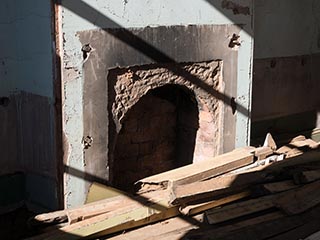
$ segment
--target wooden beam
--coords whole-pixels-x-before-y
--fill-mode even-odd
[[[305,183],[309,183],[320,179],[320,168],[319,170],[315,170],[305,171],[299,172],[295,174],[294,175],[295,182],[304,184]]]
[[[191,202],[200,200],[219,196],[237,191],[239,191],[243,189],[253,182],[257,181],[257,179],[264,179],[264,175],[262,176],[258,173],[251,174],[248,177],[244,175],[236,175],[224,176],[213,178],[209,180],[182,185],[174,186],[171,187],[170,198],[170,203],[174,205],[181,204],[179,205],[187,204]]]
[[[249,186],[260,183],[277,180],[279,175],[281,178],[281,173],[286,172],[287,167],[295,167],[299,165],[308,164],[311,162],[320,162],[320,151],[316,150],[317,151],[311,151],[299,156],[287,159],[263,166],[248,169],[236,174],[227,174],[204,181],[181,185],[172,185],[171,187],[170,200],[171,204],[185,204],[192,201],[214,197],[231,192],[235,190],[240,191]]]
[[[210,225],[211,224],[215,224],[223,222],[229,220],[254,213],[271,208],[275,206],[273,202],[273,201],[275,197],[276,196],[272,195],[270,196],[266,196],[255,199],[248,200],[243,202],[236,203],[219,208],[213,209],[206,211],[206,217]]]
[[[40,214],[34,217],[31,221],[33,225],[52,224],[66,222],[70,224],[75,222],[84,220],[97,215],[112,211],[117,206],[125,203],[132,198],[126,195],[119,196],[95,202],[71,209],[62,210],[48,213]]]
[[[276,202],[276,206],[282,209],[288,214],[290,215],[297,214],[304,212],[320,203],[320,181],[316,181],[316,182],[311,183],[299,188],[290,191],[278,198]]]
[[[239,200],[246,197],[250,196],[251,192],[250,191],[247,191],[231,195],[226,197],[215,200],[202,203],[198,204],[189,205],[182,207],[180,207],[179,211],[184,215],[194,215],[212,208],[216,207],[229,203]]]
[[[265,189],[270,193],[277,193],[286,191],[299,187],[299,185],[296,185],[293,180],[284,180],[286,181],[275,182],[264,184],[263,187]]]
[[[180,214],[178,206],[172,206],[168,204],[168,195],[167,191],[158,191],[140,196],[129,198],[124,202],[115,201],[109,204],[113,206],[111,211],[83,220],[61,228],[53,233],[49,236],[45,235],[35,239],[53,240],[54,239],[66,240],[73,239],[80,239],[88,237],[96,237],[124,230],[141,226],[161,220],[163,220]],[[111,200],[118,197],[108,199]]]
[[[240,148],[228,153],[220,155],[204,161],[192,164],[169,171],[139,180],[136,184],[141,186],[140,193],[145,191],[154,190],[158,188],[151,188],[158,185],[160,189],[167,187],[170,184],[177,185],[186,184],[206,179],[212,177],[220,175],[243,166],[253,163],[254,159],[254,155],[248,149],[244,148]]]

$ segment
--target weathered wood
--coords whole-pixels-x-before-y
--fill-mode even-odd
[[[180,214],[177,206],[170,206],[167,199],[168,193],[165,191],[159,191],[155,193],[149,193],[143,196],[134,197],[131,199],[126,199],[126,202],[119,203],[117,200],[113,204],[113,210],[97,216],[86,219],[64,227],[54,232],[49,236],[40,236],[36,239],[80,239],[87,237],[96,237],[144,225],[169,218]]]
[[[224,176],[213,178],[209,180],[198,182],[177,186],[172,186],[170,194],[170,203],[174,205],[181,204],[186,204],[193,201],[198,201],[202,199],[210,198],[215,197],[234,192],[235,190],[239,191],[243,189],[253,182],[258,181],[256,180],[264,179],[264,174],[262,177],[260,173],[250,174],[250,178],[243,175],[236,175]]]
[[[148,191],[150,186],[159,186],[159,188],[163,188],[169,185],[170,183],[174,185],[178,185],[191,183],[197,181],[203,180],[207,178],[217,176],[240,167],[253,163],[254,159],[254,155],[247,149],[243,148],[244,149],[237,149],[231,152],[224,154],[218,156],[208,160],[197,163],[192,164],[169,171],[140,180],[135,184],[142,185],[140,192]]]
[[[310,227],[315,229],[314,226],[319,226],[320,214],[320,206],[317,206],[311,210],[301,214],[297,215],[283,217],[274,220],[246,227],[240,230],[231,232],[226,236],[222,238],[214,236],[211,231],[206,232],[207,236],[212,236],[212,238],[204,238],[207,239],[212,239],[216,240],[221,239],[225,240],[242,239],[248,239],[263,240],[268,239],[272,240],[295,239],[300,239],[304,238],[303,235],[309,227],[307,226],[313,225]],[[201,234],[198,239],[201,239]]]
[[[263,146],[265,147],[269,147],[273,150],[276,150],[277,148],[277,146],[271,134],[269,133],[267,133]]]
[[[315,149],[319,147],[319,143],[314,141],[315,140],[309,139],[304,139],[306,140],[301,140],[290,142],[289,145],[299,148],[306,147],[308,147],[312,149]]]
[[[285,195],[283,195],[277,199],[276,206],[282,209],[288,214],[290,215],[297,214],[304,212],[309,209],[319,204],[320,202],[320,181],[316,181],[316,182],[311,183],[299,188],[290,191]]]
[[[169,238],[172,240],[176,240],[181,239],[181,236],[183,236],[183,232],[197,228],[199,225],[203,226],[202,219],[201,215],[195,216],[187,218],[176,217],[163,221],[157,222],[159,223],[150,224],[140,228],[131,230],[132,231],[127,231],[118,235],[109,237],[106,239],[111,240],[146,240],[157,239],[167,235],[173,236],[175,232],[176,233],[182,232],[182,235],[176,238],[175,237]]]
[[[225,197],[215,200],[202,203],[198,204],[189,205],[182,207],[181,206],[179,210],[182,214],[187,215],[192,215],[197,214],[206,210],[223,205],[229,203],[230,203],[243,198],[248,197],[251,193],[250,191],[247,191],[236,194],[235,194]]]
[[[171,186],[170,201],[173,204],[183,204],[197,200],[213,197],[232,192],[234,190],[240,191],[254,184],[263,183],[267,181],[272,181],[277,180],[279,174],[280,177],[282,172],[286,172],[286,168],[306,164],[312,162],[320,162],[320,153],[318,150],[308,152],[302,155],[266,165],[248,169],[249,170],[244,170],[240,173],[236,174],[228,174],[213,178],[205,181],[175,186],[176,185]]]
[[[50,224],[66,222],[69,222],[69,224],[86,219],[101,214],[112,211],[116,207],[122,204],[131,199],[130,197],[125,195],[121,195],[116,197],[95,202],[71,209],[69,209],[48,213],[41,214],[36,216],[32,220],[33,225]]]
[[[305,184],[303,183],[307,183],[315,181],[320,179],[320,170],[311,170],[309,171],[304,171],[294,174],[294,176],[295,182]]]
[[[303,240],[319,240],[320,238],[320,231],[316,232],[312,234]]]
[[[300,155],[302,155],[305,151],[304,147],[305,148],[309,148],[310,150],[315,149],[316,149],[319,147],[319,143],[311,139],[307,139],[303,136],[298,136],[290,141],[289,143],[283,146],[276,150],[276,153],[279,154],[286,154],[287,157],[292,157]]]
[[[283,181],[264,184],[263,187],[265,189],[269,192],[272,193],[277,193],[293,189],[299,187],[299,185],[297,185],[292,181],[294,180],[287,180]]]
[[[259,240],[272,239],[272,237],[276,236],[282,233],[292,230],[301,226],[304,224],[303,220],[298,217],[281,217],[283,218],[274,219],[271,221],[267,221],[251,226],[234,231],[222,237],[210,237],[206,240],[224,240],[245,239],[250,239]],[[210,234],[211,232],[206,233]]]
[[[211,236],[215,239],[223,236],[228,235],[232,232],[246,227],[251,226],[265,222],[271,221],[285,217],[281,212],[277,211],[259,216],[251,219],[243,220],[233,224],[212,229],[212,226],[198,221],[197,219],[191,218],[188,222],[188,220],[177,217],[164,221],[151,225],[150,225],[115,236],[107,239],[114,240],[120,240],[124,239],[129,240],[174,240],[189,239],[188,236],[191,239],[206,239]]]
[[[274,153],[274,151],[271,147],[267,147],[263,146],[264,147],[259,147],[254,150],[253,152],[256,158],[259,160],[265,159],[266,157]]]
[[[236,203],[222,207],[222,208],[213,209],[209,210],[206,211],[206,216],[209,223],[210,224],[215,224],[247,215],[254,213],[274,207],[273,199],[274,201],[275,196],[273,195],[269,196],[266,196],[255,199],[248,200],[243,202]]]

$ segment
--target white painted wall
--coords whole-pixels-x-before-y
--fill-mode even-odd
[[[63,129],[65,136],[68,151],[65,157],[65,161],[67,165],[80,171],[84,171],[83,152],[81,141],[83,133],[82,110],[83,75],[81,44],[76,33],[79,31],[98,29],[99,27],[110,28],[120,27],[127,28],[154,26],[163,26],[197,24],[232,24],[237,23],[246,25],[245,30],[241,32],[241,45],[239,53],[239,62],[243,63],[238,66],[238,103],[242,105],[246,108],[250,109],[251,81],[251,68],[253,45],[251,16],[246,15],[234,15],[231,10],[222,9],[221,4],[222,0],[211,0],[212,4],[205,0],[135,0],[123,0],[125,1],[113,0],[106,1],[100,0],[62,0],[61,15],[63,39],[61,39],[63,64],[62,68],[63,92]],[[85,187],[86,183],[80,178],[66,174],[65,179],[65,207],[75,206],[83,203],[85,199],[86,193]],[[249,118],[238,114],[237,125],[237,133],[236,146],[246,145],[248,142],[250,130]],[[238,4],[251,7],[251,0],[235,0]],[[88,21],[81,16],[79,16],[79,12],[92,18],[94,23]],[[94,12],[97,11],[106,17],[108,20],[98,15]]]

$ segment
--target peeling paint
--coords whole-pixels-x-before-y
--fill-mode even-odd
[[[250,15],[250,8],[247,6],[242,6],[232,1],[227,0],[223,0],[221,4],[222,8],[230,10],[234,11],[233,12],[233,14],[238,15],[238,14],[243,15]]]
[[[96,0],[83,0],[79,3],[74,0],[62,0],[62,5],[67,5],[69,8],[63,8],[62,13],[62,27],[64,42],[63,48],[64,52],[62,61],[63,65],[63,83],[64,95],[63,99],[64,123],[64,131],[69,143],[69,153],[66,162],[67,165],[80,171],[84,171],[83,163],[84,159],[83,147],[81,141],[83,136],[93,136],[96,142],[100,139],[92,135],[92,125],[88,128],[90,131],[83,133],[83,87],[85,75],[84,68],[95,70],[98,67],[102,71],[101,55],[108,55],[114,46],[109,45],[92,53],[89,59],[83,65],[83,55],[81,49],[84,44],[89,43],[98,49],[99,42],[94,35],[81,44],[77,33],[87,31],[90,36],[90,30],[95,30],[101,28],[105,29],[120,28],[143,28],[153,26],[173,26],[177,25],[181,26],[192,25],[231,25],[235,23],[251,26],[251,17],[244,17],[244,13],[235,15],[230,19],[220,9],[221,0],[217,1],[219,5],[219,10],[207,1],[200,1],[196,3],[194,0],[168,0],[158,1],[152,0],[130,1],[122,1],[114,0],[110,1]],[[65,185],[66,196],[65,197],[67,207],[79,205],[84,203],[87,182],[83,178],[67,175]],[[221,38],[225,47],[229,45],[228,32],[221,31]],[[132,60],[122,59],[115,56],[109,57],[119,59],[117,65],[108,67],[114,67],[121,66],[122,62],[129,62]],[[72,12],[72,7],[81,8],[81,13],[88,17],[80,16]],[[231,137],[234,129],[227,126],[222,130],[230,133],[225,137]],[[235,57],[232,63],[233,71],[236,72],[236,65],[237,58]],[[248,6],[252,5],[252,0],[242,0],[242,2]],[[215,49],[215,52],[219,52],[217,59],[222,59],[221,49]],[[237,79],[236,74],[231,74],[227,73],[229,78],[233,79]],[[96,80],[100,77],[92,73],[92,80]],[[103,166],[103,172],[108,172],[108,166]],[[87,151],[92,151],[96,144],[94,143]],[[145,63],[150,63],[150,59],[142,58]],[[92,106],[88,103],[88,111],[93,110]],[[109,153],[105,151],[101,151],[101,156]],[[192,61],[201,61],[213,59],[209,58]],[[168,52],[169,56],[176,54],[175,52]],[[115,41],[111,38],[110,43],[115,45]],[[164,46],[157,46],[161,48],[167,48]],[[94,89],[95,84],[89,89]],[[99,101],[104,98],[99,96]],[[195,49],[188,49],[194,51],[199,51]],[[245,42],[244,45],[249,44],[249,42]],[[237,53],[230,49],[230,52]],[[98,98],[91,101],[98,101]],[[183,53],[187,52],[184,48]],[[241,76],[244,78],[246,73]],[[89,5],[92,9],[86,7]],[[100,126],[103,128],[109,126]],[[225,112],[226,115],[231,113]],[[238,59],[242,59],[241,55]],[[82,2],[88,5],[81,4]]]

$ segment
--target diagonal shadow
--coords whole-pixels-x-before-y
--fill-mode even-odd
[[[70,0],[66,1],[63,1],[63,3],[57,3],[68,9],[82,18],[99,27],[105,31],[119,40],[145,55],[154,61],[158,63],[177,63],[174,59],[164,53],[153,46],[149,43],[139,37],[135,35],[127,29],[125,29],[120,25],[113,21],[109,18],[93,8],[89,5],[81,0]],[[179,76],[183,73],[185,79],[196,85],[210,94],[217,99],[223,101],[227,105],[233,108],[233,110],[237,109],[236,110],[245,116],[250,116],[250,111],[245,107],[234,101],[234,98],[220,92],[214,89],[187,71],[181,68],[173,67],[168,70]],[[110,29],[105,29],[104,26],[109,26],[115,28],[121,28],[122,30],[120,35]]]
[[[250,10],[249,6],[242,5],[238,3],[236,3],[240,1],[232,0],[224,0],[220,1],[214,0],[205,0],[205,1],[221,13],[232,22],[235,24],[241,25],[242,24],[238,22],[241,15],[242,16],[251,16],[252,19],[253,14]],[[243,25],[243,30],[249,35],[253,37],[252,26],[253,22],[251,25]]]

